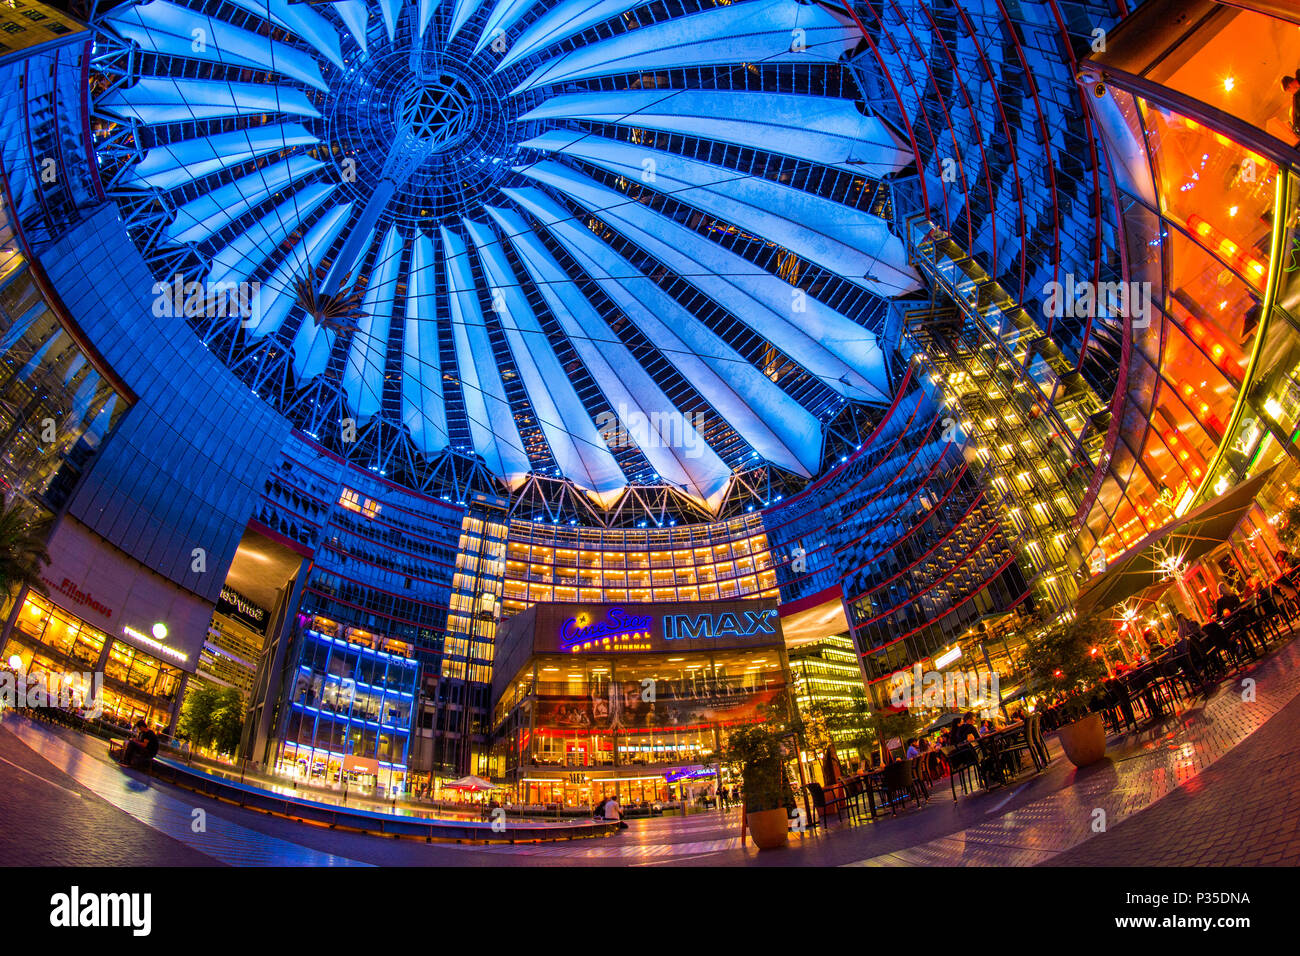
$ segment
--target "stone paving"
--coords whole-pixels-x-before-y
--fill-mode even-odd
[[[1205,771],[1286,709],[1300,693],[1300,642],[1293,642],[1219,690],[1205,704],[1186,711],[1179,718],[1138,737],[1136,749],[1122,750],[1115,758],[1077,772],[1071,786],[977,826],[911,847],[864,859],[858,865],[1040,865],[1100,834],[1093,831],[1102,810],[1107,833],[1183,786],[1185,796],[1205,790]],[[1166,820],[1169,839],[1190,842],[1183,819]],[[1289,774],[1282,770],[1277,785],[1294,788],[1297,771],[1292,763]],[[1100,843],[1091,862],[1111,863]],[[1285,767],[1289,744],[1271,754]],[[1244,700],[1245,682],[1253,681],[1255,700]],[[1143,819],[1125,832],[1150,828]],[[1282,716],[1283,734],[1296,725]],[[1116,847],[1114,837],[1104,845]]]
[[[0,727],[0,861],[7,863],[311,865],[561,865],[565,866],[822,865],[1268,865],[1300,862],[1296,838],[1300,793],[1294,729],[1300,717],[1300,642],[1293,642],[1167,724],[1111,741],[1108,760],[1079,772],[1060,757],[1042,774],[1024,776],[1008,787],[952,799],[944,782],[925,807],[856,826],[844,823],[792,837],[788,850],[761,854],[740,842],[738,811],[632,821],[630,829],[612,838],[544,844],[477,846],[399,841],[308,826],[195,797],[109,763],[99,741],[10,718]],[[190,826],[195,805],[207,812],[207,832],[194,834]],[[1241,676],[1255,680],[1256,700],[1242,700]],[[1105,811],[1105,832],[1093,833],[1098,809]],[[82,831],[95,835],[89,844],[77,838]]]
[[[27,744],[33,757],[37,752],[46,765],[44,772],[24,764],[16,769],[29,771],[19,775],[32,781],[29,786],[42,787],[45,799],[58,801],[61,792],[87,792],[118,811],[95,834],[95,843],[116,846],[119,853],[136,841],[145,844],[163,837],[207,858],[189,860],[196,865],[211,865],[216,862],[247,866],[266,865],[358,865],[353,861],[317,851],[245,827],[211,812],[213,802],[199,798],[187,799],[183,791],[163,787],[143,773],[123,769],[105,757],[97,758],[46,729],[21,719],[8,718],[2,726],[11,736],[0,734],[5,746],[12,749],[15,740]],[[27,806],[28,813],[10,813],[9,786],[4,795],[5,812],[0,819],[0,841],[5,841],[11,823],[22,822],[43,832],[45,827],[69,824],[80,829],[87,822],[81,806],[65,802],[77,799],[67,795],[63,808],[37,803]],[[98,856],[88,861],[77,851],[44,861],[48,864],[97,864]],[[196,808],[204,811],[204,829],[196,833],[194,828]],[[72,786],[58,784],[47,768],[53,766]],[[145,829],[145,835],[134,836],[122,827],[129,823]]]
[[[1074,866],[1102,865],[1135,866],[1300,866],[1300,775],[1297,771],[1300,748],[1296,730],[1300,717],[1300,697],[1296,697],[1270,721],[1218,761],[1149,808],[1085,842],[1052,858],[1047,865]]]
[[[0,779],[4,784],[0,800],[0,863],[6,866],[45,867],[74,863],[89,866],[214,866],[214,858],[176,841],[128,815],[46,761],[12,734],[0,732]]]

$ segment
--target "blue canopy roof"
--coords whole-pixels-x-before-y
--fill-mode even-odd
[[[471,458],[510,490],[536,475],[565,480],[604,508],[633,486],[664,485],[715,511],[741,473],[762,466],[805,481],[823,470],[826,429],[847,404],[880,405],[893,397],[882,335],[886,302],[921,288],[881,198],[912,155],[847,80],[829,83],[827,71],[861,39],[850,19],[832,6],[781,0],[685,5],[677,15],[636,24],[618,0],[348,0],[310,5],[279,0],[152,0],[117,9],[106,19],[116,41],[152,55],[132,60],[139,75],[103,86],[96,108],[134,130],[139,149],[101,151],[101,163],[149,261],[203,283],[254,283],[252,315],[189,317],[188,321],[249,384],[315,437],[346,420],[402,443],[416,460],[452,454]],[[379,470],[389,445],[367,445]]]

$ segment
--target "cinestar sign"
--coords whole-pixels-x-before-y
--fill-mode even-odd
[[[651,616],[631,614],[620,607],[609,608],[604,621],[592,621],[590,615],[585,612],[567,620],[561,625],[561,649],[568,650],[598,643],[604,643],[623,638],[640,638],[648,640],[653,620]]]
[[[665,641],[709,639],[728,637],[748,637],[756,635],[776,635],[777,610],[770,608],[758,611],[745,611],[738,614],[730,612],[715,614],[672,614],[663,616],[663,635]]]

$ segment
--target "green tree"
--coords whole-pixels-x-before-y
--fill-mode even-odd
[[[838,751],[852,750],[860,757],[865,755],[865,751],[874,746],[875,739],[871,727],[870,706],[863,691],[857,691],[850,698],[810,702],[803,715],[803,728],[807,745],[813,750],[824,751],[834,741]]]
[[[208,747],[213,736],[213,715],[218,703],[219,689],[212,685],[204,683],[192,688],[186,696],[178,723],[178,732],[187,737],[193,747]]]
[[[1284,525],[1280,536],[1288,545],[1295,546],[1300,544],[1300,498],[1286,504],[1281,510],[1284,521]]]
[[[721,759],[738,770],[742,778],[745,806],[751,812],[794,807],[795,803],[785,762],[791,757],[785,743],[802,737],[806,731],[805,723],[791,703],[787,694],[782,692],[769,704],[760,708],[760,722],[733,729],[729,732]]]
[[[212,747],[219,753],[232,755],[237,753],[241,741],[246,710],[244,698],[240,692],[234,688],[226,688],[219,693],[211,718]]]
[[[41,577],[41,568],[51,561],[46,546],[50,525],[48,519],[34,520],[17,496],[11,496],[0,508],[0,603],[22,587],[26,586],[43,595],[49,593]]]
[[[1100,649],[1113,641],[1113,625],[1109,618],[1101,614],[1092,614],[1048,627],[1044,634],[1029,642],[1024,656],[1029,678],[1029,688],[1036,693],[1066,692],[1089,686],[1102,678],[1107,673]]]
[[[203,683],[191,691],[186,697],[178,723],[179,732],[188,737],[193,746],[207,748],[223,754],[236,754],[241,741],[246,709],[243,695],[236,688],[225,688]]]
[[[874,737],[874,745],[885,757],[886,745],[891,739],[897,738],[901,741],[905,741],[921,728],[921,720],[906,709],[900,712],[875,711],[871,714],[869,726]]]

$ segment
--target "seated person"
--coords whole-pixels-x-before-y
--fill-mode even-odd
[[[118,762],[125,766],[141,766],[145,765],[156,756],[159,746],[158,737],[148,726],[144,720],[138,720],[135,725],[136,736],[125,744]]]
[[[1179,643],[1187,641],[1192,637],[1200,632],[1200,625],[1180,612],[1176,614],[1177,634]]]
[[[1219,586],[1219,597],[1215,604],[1216,616],[1223,617],[1232,614],[1240,607],[1241,601],[1226,582],[1221,582]]]
[[[969,738],[979,736],[979,732],[973,721],[974,717],[973,712],[967,712],[952,731],[952,745],[957,746],[967,743]]]
[[[907,741],[906,756],[908,759],[914,758],[920,755],[922,751],[918,747],[916,738],[912,738]]]

